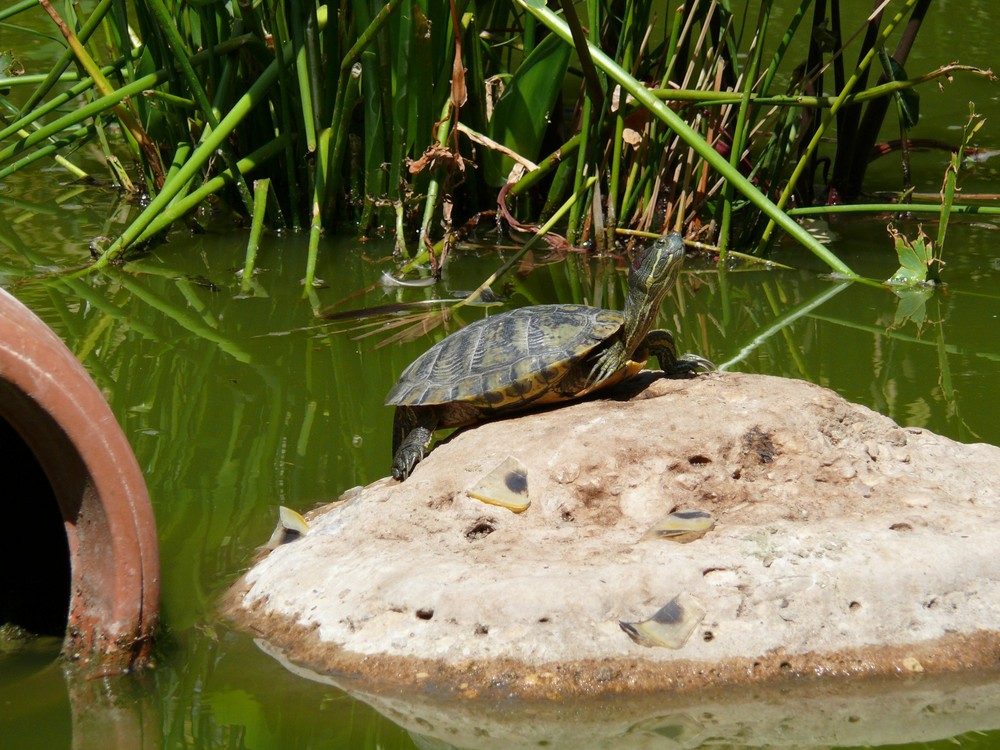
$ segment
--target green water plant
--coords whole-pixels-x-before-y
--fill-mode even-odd
[[[965,155],[975,134],[984,126],[985,120],[975,112],[974,106],[970,104],[969,116],[963,129],[962,140],[954,152],[946,168],[941,188],[938,230],[936,242],[932,242],[923,232],[922,227],[918,227],[917,236],[911,240],[906,237],[891,224],[888,229],[896,254],[900,261],[900,267],[886,282],[895,287],[914,287],[930,283],[937,283],[940,279],[940,270],[944,265],[942,258],[950,217],[953,211],[959,173],[963,165]]]
[[[889,285],[906,287],[936,282],[939,278],[939,269],[942,264],[940,256],[940,247],[936,248],[920,227],[916,237],[911,240],[900,233],[894,226],[890,225],[888,230],[893,242],[896,253],[900,261],[900,268],[886,281]]]
[[[958,176],[964,162],[965,155],[970,148],[973,138],[985,124],[985,119],[976,113],[974,106],[971,102],[969,108],[969,116],[963,129],[962,139],[957,149],[953,152],[949,163],[946,169],[941,191],[941,212],[936,245],[939,259],[944,247],[950,215],[954,207]]]

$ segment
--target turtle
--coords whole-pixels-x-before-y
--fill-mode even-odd
[[[385,398],[386,405],[394,406],[392,475],[404,481],[427,452],[435,429],[466,426],[511,412],[580,398],[636,375],[652,355],[669,378],[715,369],[710,361],[692,353],[677,357],[673,336],[666,330],[650,330],[665,295],[675,282],[684,257],[683,238],[675,232],[660,237],[637,254],[630,266],[624,311],[618,311],[577,304],[553,304],[522,307],[479,320],[442,339],[411,363]]]

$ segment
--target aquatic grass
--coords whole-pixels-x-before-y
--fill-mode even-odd
[[[729,251],[764,253],[775,226],[847,278],[854,272],[799,225],[793,213],[820,201],[856,200],[874,122],[893,100],[903,104],[904,126],[915,118],[915,87],[958,72],[989,76],[989,72],[957,63],[911,77],[902,68],[929,5],[928,0],[891,0],[872,18],[849,19],[837,5],[798,0],[784,29],[772,29],[773,0],[757,4],[702,0],[662,4],[592,0],[549,7],[540,0],[484,0],[481,4],[351,0],[331,6],[315,0],[265,0],[252,4],[185,3],[180,0],[99,1],[90,9],[53,0],[16,3],[0,12],[0,22],[51,20],[37,32],[62,41],[64,50],[46,71],[0,70],[0,100],[12,97],[0,123],[0,175],[52,161],[89,140],[98,144],[113,181],[141,193],[144,202],[93,266],[102,269],[157,239],[211,196],[223,212],[249,220],[256,215],[246,173],[271,182],[265,225],[309,232],[303,265],[305,294],[312,297],[321,236],[346,223],[361,235],[390,234],[401,259],[430,265],[436,275],[466,222],[498,207],[512,230],[537,229],[587,183],[590,187],[553,229],[570,245],[603,253],[629,249],[632,229],[657,233],[681,225],[687,235],[715,244],[723,261]],[[816,171],[831,133],[836,133],[832,178]],[[868,85],[868,69],[879,59],[884,80]],[[902,36],[890,59],[886,46],[900,27]],[[863,35],[853,69],[845,58]]]

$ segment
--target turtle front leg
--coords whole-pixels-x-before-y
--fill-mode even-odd
[[[393,435],[393,451],[392,474],[395,479],[402,481],[409,476],[418,462],[423,459],[432,439],[438,420],[435,410],[426,408],[416,408],[408,406],[398,406],[394,414]]]
[[[653,330],[648,333],[640,348],[645,350],[646,356],[655,356],[660,367],[669,378],[682,377],[698,372],[714,371],[716,367],[711,361],[697,354],[687,353],[678,357],[676,353],[676,346],[672,335],[667,330]],[[633,358],[638,360],[643,352],[639,351]]]
[[[603,384],[613,375],[622,368],[623,364],[626,360],[626,352],[624,344],[617,339],[601,351],[593,358],[582,389],[578,388],[571,390],[575,393],[588,389],[596,384]]]

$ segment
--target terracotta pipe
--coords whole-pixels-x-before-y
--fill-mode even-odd
[[[141,666],[150,659],[153,634],[158,620],[159,566],[155,521],[143,477],[130,446],[102,394],[70,350],[38,317],[0,288],[0,415],[22,439],[43,469],[59,505],[68,540],[71,587],[63,652],[72,659],[103,670],[118,671]]]

